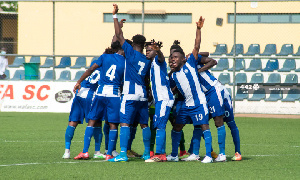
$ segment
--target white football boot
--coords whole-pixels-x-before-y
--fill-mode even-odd
[[[219,154],[217,158],[216,157],[215,162],[225,162],[226,160],[226,155],[220,154]]]
[[[167,161],[176,162],[180,161],[179,160],[178,156],[174,157],[170,154],[170,155],[167,156]]]
[[[211,157],[207,156],[205,156],[203,160],[200,162],[205,163],[212,163],[213,161],[213,159]]]
[[[195,161],[200,159],[199,155],[192,154],[186,158],[180,159],[183,161]]]

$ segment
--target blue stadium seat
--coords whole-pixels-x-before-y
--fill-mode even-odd
[[[266,98],[266,94],[265,89],[261,89],[263,88],[256,90],[254,90],[253,95],[252,97],[247,100],[251,101],[257,101],[264,100]]]
[[[6,76],[4,79],[0,79],[1,80],[9,80],[10,78],[10,72],[7,68],[4,73]]]
[[[58,80],[59,81],[67,81],[71,80],[71,72],[69,70],[66,70],[62,71]]]
[[[39,67],[41,68],[48,68],[53,67],[53,57],[47,57],[44,64]]]
[[[256,54],[260,54],[260,45],[258,44],[251,44],[248,49],[248,52],[243,55],[246,56],[254,56]]]
[[[249,67],[250,68],[245,69],[245,71],[250,72],[254,72],[258,70],[261,70],[262,68],[262,64],[261,59],[254,59],[252,60],[251,61]]]
[[[226,69],[228,69],[229,65],[228,59],[226,58],[221,59],[219,60],[217,66],[216,64],[215,68],[212,68],[211,71],[222,71]]]
[[[216,47],[216,48],[215,52],[210,54],[211,55],[218,55],[227,54],[227,45],[225,44],[218,44]]]
[[[25,63],[25,57],[23,56],[16,56],[14,60],[13,64],[7,66],[10,67],[18,67],[23,66],[23,63]]]
[[[230,82],[230,74],[228,73],[221,73],[218,78],[218,79],[221,83],[223,85],[231,83]]]
[[[75,75],[75,78],[71,81],[78,81],[85,71],[77,71]]]
[[[71,68],[75,68],[73,69],[78,68],[81,69],[79,68],[84,67],[85,69],[86,65],[86,57],[78,57],[76,60],[75,65],[70,67]]]
[[[292,86],[293,85],[297,85],[298,83],[298,78],[297,74],[288,74],[285,79],[284,84],[287,85]]]
[[[278,59],[269,59],[267,63],[265,68],[260,71],[267,72],[271,72],[275,70],[278,70],[279,66]]]
[[[54,74],[53,70],[47,70],[43,79],[40,80],[45,81],[49,81],[53,80],[53,74],[54,76],[54,81],[55,79],[55,72]]]
[[[248,99],[248,95],[249,97],[248,93],[244,93],[244,91],[240,89],[239,90],[238,88],[237,93],[235,97],[235,100],[238,101],[243,101],[244,99]]]
[[[280,72],[290,72],[291,70],[295,70],[296,68],[296,64],[295,59],[286,59],[284,62],[283,67],[277,71]]]
[[[13,78],[9,79],[12,80],[24,80],[25,78],[25,70],[16,70],[14,74]]]
[[[59,65],[54,67],[57,68],[64,68],[72,66],[71,65],[71,58],[69,57],[62,57]]]
[[[298,89],[292,89],[290,90],[289,90],[286,98],[281,100],[284,102],[293,102],[297,100],[300,100],[300,90]]]
[[[40,56],[32,56],[30,59],[30,63],[40,63]]]
[[[300,56],[300,45],[298,48],[298,51],[294,54],[292,55],[296,56]]]
[[[300,68],[296,69],[295,68],[295,72],[300,72]]]
[[[282,99],[283,95],[282,96],[282,91],[280,90],[271,90],[270,96],[264,100],[267,101],[277,101]]]
[[[284,56],[293,55],[293,44],[286,44],[282,45],[280,53],[276,54],[276,56]]]
[[[235,70],[237,71],[244,70],[245,66],[245,60],[243,59],[236,59],[236,66]],[[228,71],[233,71],[233,67],[231,68],[229,68]]]
[[[253,74],[251,78],[250,83],[264,83],[264,78],[262,73],[256,73],[254,74]]]
[[[263,53],[259,55],[264,56],[268,56],[275,55],[277,52],[276,48],[276,44],[267,44],[265,47],[265,49]]]
[[[243,54],[244,54],[244,49],[243,44],[236,44],[236,55]],[[235,45],[233,45],[233,46],[230,53],[226,54],[229,56],[233,56]]]
[[[231,96],[232,96],[232,92],[231,88],[226,88],[230,95]]]
[[[235,77],[235,81],[237,85],[238,83],[243,84],[247,83],[247,77],[246,73],[237,73]],[[229,85],[233,85],[233,83],[229,83]]]
[[[270,74],[266,83],[268,84],[266,85],[274,86],[275,85],[279,85],[281,82],[281,75],[277,73],[273,73],[271,74]]]

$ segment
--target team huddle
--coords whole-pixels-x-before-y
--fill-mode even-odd
[[[114,3],[113,14],[115,33],[110,47],[96,60],[92,62],[90,68],[83,74],[74,87],[75,97],[73,101],[65,136],[65,151],[63,158],[70,158],[70,147],[74,132],[78,124],[82,124],[84,118],[88,124],[85,131],[83,151],[73,159],[89,159],[88,149],[93,135],[95,140],[95,151],[94,158],[104,158],[110,162],[118,162],[127,161],[130,156],[132,142],[135,136],[137,124],[141,125],[143,137],[144,152],[141,158],[148,162],[179,161],[178,154],[178,149],[183,136],[183,127],[187,124],[193,124],[194,128],[188,157],[181,159],[185,161],[193,161],[200,160],[199,152],[201,137],[205,140],[206,156],[200,162],[205,163],[212,163],[214,157],[216,162],[226,161],[225,146],[226,133],[224,123],[225,121],[230,129],[235,147],[235,154],[232,159],[237,161],[241,160],[239,131],[234,120],[232,102],[228,91],[208,70],[216,64],[215,60],[208,57],[209,53],[199,53],[201,40],[201,32],[205,19],[201,16],[196,24],[196,36],[194,48],[190,54],[186,55],[176,40],[170,49],[170,55],[168,61],[171,72],[167,72],[167,63],[161,50],[162,42],[153,40],[148,43],[143,35],[134,35],[132,41],[124,38],[122,30],[124,19],[119,22],[117,16],[118,6]],[[218,132],[219,155],[215,154],[212,148],[212,138],[209,123],[209,118],[213,118]],[[169,119],[173,127],[171,132],[172,144],[172,153],[166,157],[166,125]],[[105,155],[100,152],[102,138],[102,120],[106,122],[103,127],[103,131],[105,135]],[[120,123],[120,153],[116,153],[116,144],[118,137],[118,127]],[[156,148],[155,154],[153,150],[153,137],[151,140],[151,133],[155,140]],[[149,113],[152,126],[148,127]],[[146,48],[146,55],[142,52]]]

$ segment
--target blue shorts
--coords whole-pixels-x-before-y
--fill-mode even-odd
[[[219,116],[223,116],[225,113],[225,109],[223,99],[224,101],[224,91],[220,86],[216,85],[217,86],[213,86],[209,91],[208,90],[205,94],[207,100],[207,104],[210,113],[209,118],[211,118]]]
[[[149,116],[148,107],[148,103],[147,101],[143,99],[142,101],[137,98],[128,98],[128,96],[124,95],[123,95],[121,100],[120,119],[120,123],[132,124],[135,122],[142,124],[146,124],[148,125]]]
[[[188,124],[192,121],[194,126],[199,125],[205,124],[209,124],[208,111],[207,105],[205,104],[201,104],[200,106],[192,107],[188,107],[184,105],[181,107],[177,115],[176,120],[176,124]]]
[[[119,121],[120,101],[120,97],[110,97],[95,95],[95,96],[92,103],[91,109],[88,115],[88,118],[94,120],[106,120],[110,123],[117,123],[121,122]]]
[[[230,95],[228,91],[226,90],[228,89],[224,89],[224,100],[225,114],[224,119],[223,117],[224,122],[228,123],[229,122],[234,121],[234,116],[233,109],[232,100]]]
[[[89,92],[85,92],[88,94],[82,95],[84,93],[84,89],[83,92],[80,94],[76,94],[75,98],[73,100],[69,117],[69,121],[78,122],[83,125],[83,121],[84,117],[87,123],[88,123],[89,118],[88,120],[87,116],[90,110],[91,105],[93,97],[94,91],[92,91],[86,90]],[[80,96],[81,95],[83,96]]]
[[[165,100],[163,101],[159,101],[155,103],[155,114],[153,118],[153,124],[154,128],[161,129],[165,129],[166,127],[171,110],[171,108],[173,105],[174,101],[172,100]]]

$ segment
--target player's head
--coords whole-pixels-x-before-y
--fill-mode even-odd
[[[125,39],[126,42],[132,46],[132,41],[128,39]]]
[[[116,51],[120,50],[121,49],[122,49],[121,45],[119,41],[115,41],[111,43],[111,48]]]
[[[179,71],[181,68],[185,63],[185,53],[181,50],[183,49],[175,49],[172,54],[169,60],[169,65],[172,71]]]
[[[133,48],[135,46],[137,46],[142,49],[144,48],[144,45],[146,41],[146,38],[142,35],[138,34],[132,37],[133,44],[132,42],[132,44]]]
[[[180,42],[177,40],[176,39],[173,43],[173,44],[170,48],[170,56],[172,54],[174,50],[178,49],[183,51],[183,50],[180,46]]]
[[[157,54],[157,50],[159,50],[162,46],[162,42],[158,41],[159,42],[155,42],[154,38],[153,40],[150,41],[152,42],[146,42],[145,44],[146,52],[146,56],[147,58],[152,60],[153,59],[154,59]]]

